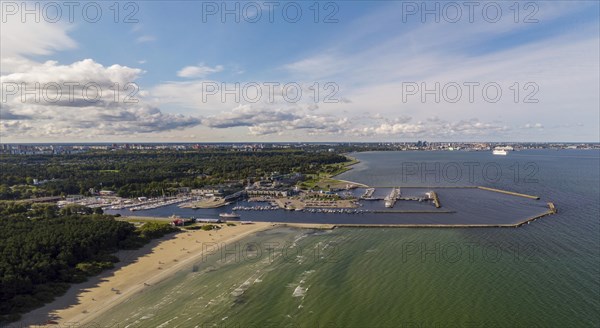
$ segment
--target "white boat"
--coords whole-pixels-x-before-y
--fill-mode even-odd
[[[507,155],[507,151],[503,149],[494,149],[493,151],[493,155],[503,155],[503,156]]]
[[[234,212],[230,212],[232,213],[223,213],[219,214],[220,217],[225,218],[231,219],[236,218],[240,218],[240,215],[239,215]]]

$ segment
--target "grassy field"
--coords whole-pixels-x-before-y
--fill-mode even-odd
[[[300,188],[307,190],[313,189],[316,190],[330,190],[333,188],[345,188],[348,183],[340,180],[338,180],[333,178],[351,169],[351,166],[360,162],[356,159],[348,156],[346,156],[348,160],[344,163],[332,164],[325,166],[324,170],[315,175],[308,175],[308,179],[299,184]]]

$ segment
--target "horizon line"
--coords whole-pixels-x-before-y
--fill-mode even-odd
[[[41,145],[64,144],[368,144],[389,143],[393,144],[406,143],[416,143],[420,141],[430,143],[505,143],[518,144],[548,144],[552,143],[575,144],[600,144],[600,141],[436,141],[418,140],[416,141],[170,141],[166,142],[156,141],[103,141],[93,142],[87,141],[83,142],[79,141],[36,142],[4,142],[0,141],[0,144],[32,144]]]

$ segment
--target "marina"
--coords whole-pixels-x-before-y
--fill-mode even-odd
[[[154,202],[145,203],[144,205],[139,205],[131,207],[129,207],[130,212],[131,211],[135,211],[153,209],[171,205],[177,204],[188,201],[192,198],[190,197],[182,197],[178,198],[174,198],[158,200]]]
[[[249,251],[245,245],[262,247],[262,254],[273,254],[268,244],[293,245],[291,256],[272,261],[231,261],[236,257],[227,255],[224,262],[219,250],[215,251],[215,262],[209,262],[204,258],[192,261],[170,279],[147,281],[147,270],[132,270],[143,275],[138,282],[124,281],[122,285],[106,284],[107,295],[125,299],[99,319],[102,323],[151,326],[188,325],[190,318],[201,323],[217,322],[228,316],[227,322],[257,322],[266,310],[272,317],[282,313],[294,313],[302,324],[325,318],[349,326],[358,321],[368,327],[371,321],[361,320],[381,308],[379,326],[397,319],[388,309],[407,317],[415,313],[415,301],[424,309],[415,316],[427,327],[449,322],[458,326],[467,325],[484,313],[503,326],[514,326],[513,316],[551,326],[557,322],[564,326],[597,326],[593,273],[596,264],[594,242],[597,221],[594,216],[597,196],[597,159],[589,160],[594,166],[585,165],[586,160],[572,156],[555,162],[546,159],[555,154],[524,158],[520,164],[540,158],[548,161],[538,184],[516,184],[511,174],[503,181],[469,185],[465,183],[437,184],[432,180],[406,179],[396,173],[401,161],[416,160],[405,154],[380,153],[382,157],[370,166],[381,169],[382,175],[346,174],[345,179],[368,183],[370,187],[322,195],[315,191],[313,200],[344,197],[359,204],[356,208],[325,208],[283,209],[278,204],[281,200],[272,197],[240,198],[221,208],[181,209],[177,204],[141,211],[107,211],[129,216],[117,219],[137,221],[167,220],[172,213],[182,218],[193,218],[197,226],[219,224],[222,229],[205,231],[201,228],[183,230],[175,245],[170,238],[157,246],[151,256],[165,256],[149,261],[145,255],[139,262],[148,261],[148,268],[162,274],[172,265],[181,265],[183,256],[197,255],[203,244],[221,245],[220,234],[240,235],[239,229],[266,225],[270,228],[241,241],[242,248],[230,243],[227,250]],[[431,314],[431,304],[441,300],[440,305],[452,310],[451,316],[467,308],[464,321],[453,322],[450,316]],[[88,318],[84,311],[96,307],[101,298],[94,295],[96,300],[83,302],[71,312]],[[397,187],[402,188],[393,209],[385,207],[384,199]],[[471,162],[492,157],[491,152],[459,154]],[[126,286],[140,286],[141,296],[125,294],[118,296],[112,289],[125,291]],[[227,225],[219,213],[238,213],[241,218]],[[319,311],[326,300],[335,306],[336,312],[330,315]],[[437,154],[418,152],[418,160],[436,161]],[[565,296],[575,291],[577,304],[564,304]],[[565,250],[572,249],[579,241],[581,253],[572,257]],[[354,289],[337,288],[336,282],[345,279]],[[447,276],[465,277],[449,285]],[[571,175],[561,181],[554,178],[565,171]],[[505,173],[513,162],[499,162]],[[584,253],[590,258],[588,265],[581,265]],[[370,197],[377,200],[360,199],[371,188]],[[486,307],[472,307],[474,298]],[[549,309],[547,300],[562,306]],[[593,177],[582,176],[580,172],[596,172]],[[497,307],[498,300],[506,301],[506,307]],[[82,295],[90,295],[88,289],[81,288]],[[297,292],[307,293],[302,297],[292,295]],[[182,314],[175,320],[173,313]]]
[[[181,217],[199,217],[224,220],[239,220],[261,222],[320,224],[328,224],[340,227],[344,226],[447,227],[507,227],[522,226],[524,222],[532,222],[537,219],[554,213],[556,207],[540,201],[540,197],[487,187],[470,186],[450,187],[446,186],[440,187],[397,187],[357,188],[351,191],[341,191],[334,195],[357,199],[346,203],[349,207],[333,207],[331,201],[321,201],[307,200],[303,203],[285,201],[278,199],[256,201],[248,199],[240,199],[225,207],[201,209],[179,208],[176,204],[152,209],[130,212],[108,210],[112,214],[151,216],[164,216],[177,215]],[[373,200],[367,198],[379,198]]]

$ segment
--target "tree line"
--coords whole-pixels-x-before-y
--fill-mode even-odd
[[[85,281],[86,277],[96,274],[113,266],[118,260],[112,253],[120,249],[139,248],[153,238],[178,230],[164,223],[146,223],[138,230],[129,222],[117,221],[110,215],[94,214],[91,210],[82,215],[79,209],[60,210],[53,204],[34,204],[23,202],[5,202],[0,202],[0,323],[18,320],[20,315],[53,300],[56,296],[65,293],[70,284]]]
[[[140,152],[130,151],[96,152],[68,155],[3,155],[0,159],[0,199],[8,200],[25,199],[34,197],[76,194],[88,194],[91,187],[96,190],[107,189],[115,191],[122,197],[159,196],[166,192],[173,192],[182,187],[197,188],[222,184],[233,181],[242,181],[248,177],[261,178],[270,176],[274,172],[281,174],[297,173],[308,174],[318,173],[325,165],[345,162],[346,158],[339,154],[321,151],[314,152],[295,150],[267,150],[259,152],[236,152],[219,150],[211,151],[150,151]],[[38,181],[37,185],[33,183],[34,179]]]

